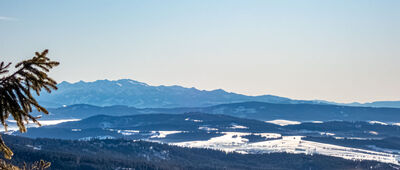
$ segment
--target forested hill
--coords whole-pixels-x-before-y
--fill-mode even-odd
[[[290,154],[282,153],[260,154],[249,154],[227,153],[213,150],[189,148],[184,148],[162,144],[139,141],[134,142],[130,140],[101,140],[79,141],[44,139],[31,139],[13,136],[4,135],[5,141],[15,153],[12,162],[18,165],[22,165],[25,162],[29,164],[40,159],[51,161],[51,169],[68,169],[72,170],[77,169],[87,170],[94,169],[178,169],[255,169],[327,169],[395,169],[400,167],[394,165],[375,162],[376,161],[354,161],[338,158],[319,155]]]
[[[158,113],[180,114],[190,112],[200,112],[214,114],[223,114],[237,117],[261,120],[268,120],[281,119],[301,121],[308,121],[312,120],[325,121],[337,120],[352,121],[372,121],[393,122],[397,123],[400,122],[400,108],[384,108],[362,107],[339,106],[335,105],[309,104],[277,104],[261,102],[241,102],[243,103],[222,104],[208,107],[166,108],[153,108],[141,109],[125,106],[110,106],[102,107],[82,104],[63,107],[53,109],[49,109],[50,115],[43,116],[43,119],[81,119],[96,115],[108,115],[117,116],[141,114]]]

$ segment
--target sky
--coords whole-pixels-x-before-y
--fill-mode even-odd
[[[385,100],[400,100],[400,0],[305,0],[301,1],[295,0],[240,0],[157,0],[63,0],[58,1],[50,0],[0,0],[0,61],[15,62],[32,57],[35,51],[50,50],[49,57],[62,63],[49,74],[60,82],[92,81],[102,79],[114,80],[128,78],[154,85],[178,85],[208,90],[221,89],[232,92],[250,95],[270,94],[297,99],[311,100],[315,99],[339,102],[367,102]]]

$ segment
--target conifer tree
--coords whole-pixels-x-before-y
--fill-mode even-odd
[[[15,65],[15,72],[11,73],[9,69],[12,63],[8,63],[0,62],[0,120],[6,131],[8,126],[6,120],[12,116],[17,124],[20,132],[26,132],[26,125],[31,121],[41,126],[37,119],[40,117],[35,117],[30,114],[33,108],[48,115],[48,111],[37,102],[31,93],[35,93],[39,96],[42,89],[44,89],[49,93],[53,90],[57,90],[56,81],[49,77],[47,74],[51,69],[59,64],[59,62],[53,61],[46,57],[48,50],[44,50],[42,53],[36,52],[34,58],[20,62]],[[4,152],[4,157],[11,160],[13,153],[6,145],[0,135],[0,151]]]

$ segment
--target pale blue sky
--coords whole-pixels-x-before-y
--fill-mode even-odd
[[[31,57],[34,51],[48,48],[52,58],[62,63],[51,75],[59,81],[91,81],[99,79],[111,79],[130,78],[153,85],[179,85],[209,90],[220,88],[233,92],[252,95],[270,94],[299,99],[321,99],[340,102],[387,100],[400,100],[400,1],[396,0],[331,0],[317,1],[283,0],[269,1],[199,0],[195,1],[181,0],[138,1],[128,0],[70,0],[60,1],[0,0],[0,61],[15,61]]]

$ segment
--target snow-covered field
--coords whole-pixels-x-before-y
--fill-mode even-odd
[[[182,133],[182,131],[153,131],[150,133],[154,134],[149,138],[165,138],[166,136],[171,134]]]
[[[207,148],[225,151],[228,152],[236,152],[245,154],[254,153],[260,153],[283,152],[299,154],[299,153],[308,154],[318,154],[343,158],[353,160],[373,160],[386,163],[391,163],[399,165],[400,155],[391,153],[382,152],[346,147],[335,145],[303,140],[301,136],[282,136],[279,134],[270,133],[270,134],[265,133],[263,136],[269,136],[270,140],[253,143],[248,143],[248,139],[241,137],[248,135],[252,133],[229,132],[223,132],[223,136],[216,137],[212,138],[207,141],[193,141],[174,143],[170,144],[185,147]]]
[[[61,123],[73,121],[78,121],[81,119],[60,119],[58,120],[38,120],[41,125],[44,126],[55,125]],[[7,130],[10,131],[14,131],[19,130],[15,120],[7,120],[8,125]],[[26,125],[27,128],[34,127],[38,127],[38,125],[30,121],[29,124]],[[2,132],[4,131],[4,127],[2,125],[0,128],[0,132]]]
[[[211,131],[222,134],[221,136],[213,137],[208,140],[190,141],[170,143],[168,144],[184,147],[207,148],[225,151],[226,152],[236,152],[245,154],[260,153],[282,152],[298,154],[318,154],[343,158],[353,160],[372,160],[387,163],[391,163],[400,165],[400,152],[397,150],[388,150],[384,148],[379,148],[375,146],[370,146],[371,150],[354,148],[311,141],[303,140],[303,136],[283,136],[277,133],[225,132],[217,132],[219,129],[206,126],[200,126],[198,129],[207,131],[211,134]],[[158,142],[172,134],[185,133],[182,131],[149,131],[147,140]],[[60,123],[74,121],[79,121],[79,119],[65,119],[63,120],[44,120],[39,122],[44,126],[58,124]],[[137,130],[129,130],[107,129],[110,131],[114,131],[125,136],[135,135],[139,135],[141,132]],[[296,124],[301,124],[301,122],[286,120],[273,120],[268,122],[284,126]],[[267,139],[266,140],[257,142],[250,142],[245,136],[249,135],[258,135]],[[79,140],[104,139],[112,139],[115,137],[106,135],[107,136],[85,137]],[[8,121],[9,125],[8,131],[19,130],[14,121]],[[237,124],[231,124],[230,129],[248,129],[248,127]],[[344,139],[344,137],[338,137],[333,133],[321,132],[320,135],[332,136],[337,139]],[[388,123],[373,121],[368,122],[371,124],[390,125]],[[194,119],[187,118],[186,121],[192,121],[197,123],[203,121]],[[37,127],[36,124],[31,123],[26,127]],[[358,140],[368,140],[366,138],[351,137]],[[374,135],[378,135],[378,132],[372,131],[367,132]],[[79,132],[82,130],[80,129],[73,129],[70,131]],[[323,123],[321,122],[315,121],[314,123]],[[391,125],[397,125],[399,124],[391,123]],[[5,131],[2,127],[1,131]]]

